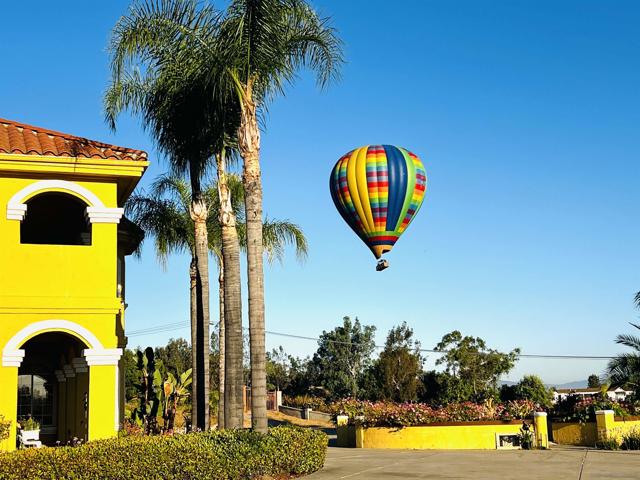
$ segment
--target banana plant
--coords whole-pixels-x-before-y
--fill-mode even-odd
[[[189,396],[189,392],[188,388],[192,381],[192,369],[188,369],[177,377],[170,372],[167,375],[166,380],[163,382],[162,397],[164,428],[165,433],[172,433],[174,428],[175,418],[179,402],[183,399]]]
[[[162,375],[160,369],[162,366],[161,362],[156,362],[153,349],[148,346],[143,352],[139,350],[136,352],[137,360],[137,367],[139,371],[139,383],[135,385],[138,395],[138,405],[132,412],[131,417],[134,422],[142,426],[146,434],[156,433],[158,430],[157,419],[162,393]]]

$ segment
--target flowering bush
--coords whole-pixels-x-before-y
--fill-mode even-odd
[[[589,422],[595,422],[595,412],[598,410],[613,410],[616,416],[625,417],[636,413],[636,408],[632,405],[605,399],[589,397],[585,398],[575,395],[571,395],[560,401],[556,404],[552,412],[553,417],[565,422],[578,422],[582,423]]]
[[[333,415],[348,415],[349,423],[372,427],[377,426],[397,427],[423,425],[432,423],[445,422],[483,421],[500,420],[504,421],[525,419],[531,417],[535,409],[533,402],[526,400],[511,401],[501,404],[494,404],[490,402],[483,404],[476,404],[471,402],[453,403],[441,408],[435,408],[426,404],[416,403],[406,403],[400,404],[388,402],[372,402],[347,399],[333,403],[330,407]]]

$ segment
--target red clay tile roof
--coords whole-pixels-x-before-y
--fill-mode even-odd
[[[126,148],[103,143],[71,135],[0,118],[0,153],[65,157],[78,157],[117,160],[132,160],[147,161],[147,155],[144,151]]]

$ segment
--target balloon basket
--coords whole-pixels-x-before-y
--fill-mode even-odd
[[[389,267],[389,263],[388,260],[384,259],[380,259],[377,264],[376,267],[376,271],[382,271]]]

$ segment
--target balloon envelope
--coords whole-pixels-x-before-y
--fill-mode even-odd
[[[390,251],[417,213],[422,203],[426,189],[427,178],[423,164],[418,157],[404,148],[387,145],[368,145],[356,149],[348,153],[338,160],[330,176],[330,190],[334,204],[345,221],[366,244],[378,259],[385,253]]]

